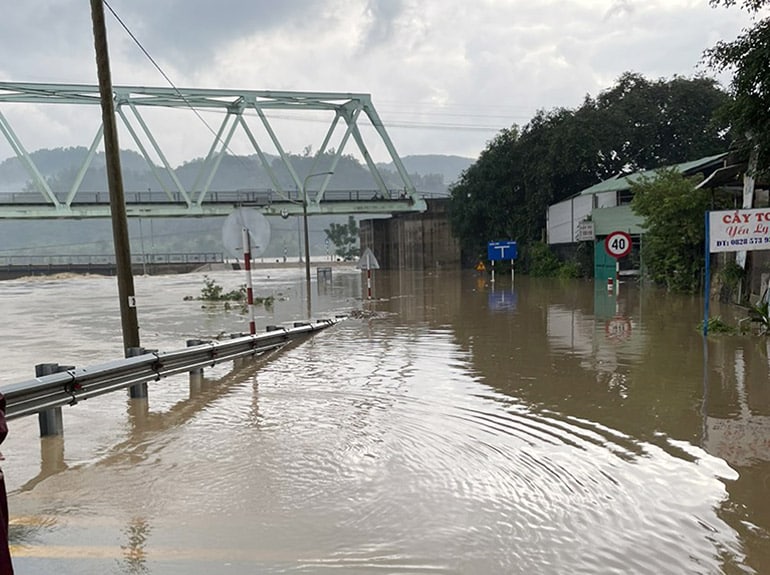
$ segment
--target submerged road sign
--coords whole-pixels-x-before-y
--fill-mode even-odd
[[[517,257],[517,243],[514,241],[501,241],[497,242],[488,242],[488,260],[492,261],[509,260],[515,260]]]
[[[356,265],[356,268],[364,270],[380,269],[379,263],[370,248],[366,248],[364,252],[360,257]]]
[[[632,241],[630,236],[628,233],[621,231],[614,231],[607,236],[604,243],[607,254],[617,259],[624,257],[630,253],[632,248]]]

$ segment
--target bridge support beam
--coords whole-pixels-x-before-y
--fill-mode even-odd
[[[428,199],[426,212],[413,214],[398,214],[388,219],[362,220],[360,235],[362,251],[368,248],[372,250],[383,270],[418,270],[441,269],[461,269],[461,253],[459,243],[452,234],[449,219],[449,199]]]

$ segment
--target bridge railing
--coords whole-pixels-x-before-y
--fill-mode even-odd
[[[6,399],[6,418],[12,419],[37,413],[43,415],[52,410],[59,410],[59,422],[61,406],[76,405],[78,401],[186,372],[191,372],[243,357],[253,356],[279,348],[294,340],[304,337],[331,326],[338,322],[340,318],[318,320],[313,323],[295,323],[292,328],[269,327],[267,333],[236,337],[229,340],[202,342],[192,341],[193,345],[184,349],[167,352],[150,352],[86,368],[65,367],[60,371],[17,383],[0,386],[0,391]],[[62,432],[46,433],[41,416],[41,435],[53,435]]]
[[[204,203],[261,206],[284,202],[299,203],[303,200],[299,191],[278,192],[268,189],[253,188],[228,191],[209,191],[204,198]],[[335,202],[352,201],[368,201],[401,200],[406,198],[405,190],[392,189],[383,194],[379,190],[369,189],[349,189],[347,190],[327,190],[322,200]],[[159,191],[123,191],[126,205],[137,204],[182,204],[186,202],[179,192],[169,194]],[[0,193],[0,205],[42,206],[50,204],[49,200],[37,192],[13,192],[11,193]],[[92,192],[80,190],[73,199],[72,205],[105,205],[110,203],[109,191]],[[66,193],[54,193],[59,201],[65,201]],[[316,192],[310,191],[311,196]]]
[[[79,267],[115,265],[115,254],[74,254],[72,255],[14,255],[0,256],[0,269],[5,269],[17,267],[43,268],[61,266],[70,266]],[[205,253],[132,253],[131,258],[133,264],[195,264],[222,263],[225,255],[221,252],[207,252]]]

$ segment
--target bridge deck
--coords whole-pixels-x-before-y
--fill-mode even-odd
[[[267,216],[279,216],[300,215],[303,211],[300,192],[279,193],[272,190],[209,191],[203,202],[188,204],[181,193],[168,194],[160,192],[123,192],[129,217],[156,217],[215,216],[228,215],[235,207],[253,207]],[[109,192],[90,192],[80,191],[68,205],[55,206],[38,193],[26,192],[0,194],[0,219],[94,218],[109,217]],[[392,191],[383,194],[376,190],[328,190],[318,203],[308,202],[308,215],[319,214],[330,214],[381,213],[388,214],[419,211],[414,200],[402,192]],[[65,198],[56,195],[57,199],[63,203]]]

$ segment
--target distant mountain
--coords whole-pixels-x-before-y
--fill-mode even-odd
[[[445,185],[448,186],[458,180],[462,172],[474,163],[476,159],[452,155],[411,155],[402,157],[402,162],[407,171],[411,174],[418,174],[422,175],[439,174],[443,176]],[[392,162],[384,165],[387,169],[391,170],[395,169]]]
[[[0,228],[0,255],[85,254],[109,253],[112,249],[111,227],[108,220],[8,220]],[[130,219],[132,252],[163,253],[212,252],[222,251],[221,229],[224,218],[153,218],[142,226],[141,220]],[[79,169],[89,152],[84,147],[37,150],[29,155],[54,193],[66,194],[78,177],[82,177],[81,192],[104,192],[106,184],[105,159],[103,153],[98,153],[86,174],[79,174]],[[473,163],[472,159],[455,156],[424,155],[403,157],[403,162],[418,192],[434,197],[447,195],[447,184],[456,180],[461,172]],[[272,181],[256,156],[226,156],[211,184],[211,190],[235,190],[273,187]],[[159,185],[145,159],[137,152],[121,150],[121,164],[124,188],[127,192],[159,189]],[[293,256],[300,254],[300,234],[296,219],[286,220],[275,218],[271,221],[272,237],[264,257],[280,258],[287,254]],[[342,189],[360,190],[375,189],[376,183],[368,168],[353,157],[345,155],[340,158],[335,169],[334,185]],[[0,193],[35,191],[27,171],[19,158],[13,157],[0,162]],[[314,216],[310,221],[311,252],[317,255],[326,251],[325,230],[331,222],[346,223],[346,216]],[[190,187],[200,174],[202,159],[197,158],[183,163],[174,170],[183,186]],[[297,189],[288,170],[277,159],[272,162],[273,173],[285,190]],[[381,175],[390,189],[400,189],[403,184],[392,165],[380,164]],[[314,157],[292,156],[292,163],[299,173],[309,173],[314,163]]]

